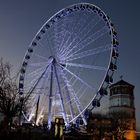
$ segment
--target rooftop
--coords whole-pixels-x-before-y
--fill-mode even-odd
[[[134,88],[134,85],[131,84],[121,79],[121,80],[111,85],[110,88],[116,86],[129,86],[133,88]]]

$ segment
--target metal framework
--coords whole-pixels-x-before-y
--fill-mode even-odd
[[[51,126],[51,122],[57,117],[62,117],[66,125],[70,124],[75,122],[78,117],[82,118],[85,125],[86,125],[86,120],[84,113],[88,107],[92,104],[93,108],[100,106],[100,101],[103,96],[107,94],[107,89],[109,85],[113,80],[112,77],[114,72],[117,68],[116,64],[118,55],[118,44],[117,35],[113,25],[109,17],[98,7],[94,5],[87,3],[79,3],[68,7],[61,10],[49,19],[41,28],[35,36],[32,41],[25,55],[20,72],[19,83],[20,95],[24,96],[29,93],[29,109],[27,115],[24,115],[27,121],[34,121],[37,125],[42,121],[47,121],[49,129]]]

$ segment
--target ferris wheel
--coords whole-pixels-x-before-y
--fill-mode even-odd
[[[24,114],[25,118],[29,121],[33,121],[37,124],[42,120],[46,120],[48,124],[48,127],[51,127],[51,122],[57,117],[62,117],[66,125],[70,124],[75,122],[78,117],[82,117],[84,124],[86,124],[86,120],[84,114],[87,108],[92,104],[93,108],[100,106],[100,101],[103,96],[107,94],[107,89],[111,82],[113,82],[112,76],[114,72],[117,68],[116,64],[118,55],[118,45],[117,34],[111,21],[109,17],[98,7],[94,5],[87,3],[78,3],[80,4],[75,4],[59,11],[46,22],[37,33],[31,42],[24,57],[20,73],[19,82],[20,96],[26,96],[27,92],[30,96],[29,105],[29,110]]]

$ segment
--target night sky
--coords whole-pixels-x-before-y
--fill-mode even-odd
[[[119,80],[121,75],[123,75],[123,79],[129,82],[135,86],[135,100],[137,123],[137,125],[140,129],[140,108],[139,110],[140,102],[139,103],[140,95],[140,84],[139,86],[140,78],[140,66],[139,62],[140,58],[140,48],[139,43],[140,39],[139,35],[140,31],[140,15],[139,17],[140,10],[139,5],[140,7],[140,1],[138,0],[108,0],[50,0],[0,0],[0,57],[4,57],[4,60],[9,61],[14,67],[14,71],[18,71],[21,65],[26,50],[34,36],[43,24],[55,13],[63,8],[75,3],[82,2],[88,2],[96,5],[102,9],[107,15],[109,15],[116,28],[120,44],[119,47],[119,52],[120,54],[118,62],[118,69],[114,76],[115,81]]]

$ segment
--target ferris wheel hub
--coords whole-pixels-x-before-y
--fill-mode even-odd
[[[50,64],[51,63],[55,63],[56,62],[56,58],[55,60],[54,56],[50,56],[49,59]]]

